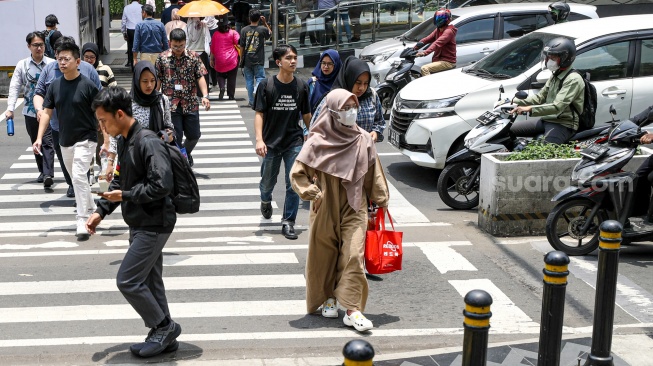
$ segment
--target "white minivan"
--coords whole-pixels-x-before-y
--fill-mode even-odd
[[[465,134],[477,124],[476,118],[492,107],[498,96],[500,85],[504,87],[507,96],[511,96],[521,89],[532,95],[537,92],[552,73],[541,68],[541,52],[547,41],[557,37],[567,37],[573,40],[577,47],[577,55],[572,67],[580,71],[589,72],[590,80],[597,90],[598,103],[596,115],[597,125],[610,120],[609,107],[613,105],[622,119],[639,112],[653,103],[653,24],[649,14],[586,20],[556,25],[530,33],[466,68],[450,70],[414,80],[401,90],[393,105],[388,132],[388,141],[419,166],[442,169],[448,156],[462,148]]]

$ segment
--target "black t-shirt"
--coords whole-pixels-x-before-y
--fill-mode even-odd
[[[267,27],[263,26],[253,26],[249,25],[242,28],[240,37],[239,44],[244,51],[245,57],[245,66],[260,65],[264,65],[265,61],[265,52],[264,48],[266,40],[270,37],[270,33]]]
[[[86,140],[97,142],[97,121],[91,107],[93,101],[99,91],[93,82],[85,76],[80,74],[77,78],[69,81],[63,76],[54,80],[48,88],[43,106],[49,109],[57,109],[57,114],[59,121],[60,145],[66,147],[72,146],[76,143]]]
[[[279,81],[275,75],[274,80],[274,88],[270,100],[267,101],[265,89],[269,78],[261,80],[256,93],[255,106],[256,111],[264,113],[263,134],[263,139],[268,149],[282,152],[292,147],[298,146],[303,144],[303,129],[300,127],[299,122],[303,115],[310,113],[309,97],[304,88],[298,91],[298,82],[296,77],[292,82],[285,84]],[[299,96],[299,92],[305,93],[301,98]],[[297,102],[300,98],[302,102]]]

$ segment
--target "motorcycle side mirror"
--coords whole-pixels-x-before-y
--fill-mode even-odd
[[[522,100],[527,98],[528,97],[528,93],[524,91],[518,91],[515,95],[514,97]]]
[[[499,89],[500,93],[505,93],[505,89],[504,89],[503,85],[500,85]]]

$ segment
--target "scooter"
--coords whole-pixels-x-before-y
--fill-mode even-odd
[[[410,47],[404,49],[400,55],[401,60],[398,60],[393,63],[391,68],[386,75],[384,82],[376,86],[376,91],[382,104],[384,119],[389,120],[390,114],[395,98],[401,89],[406,86],[409,82],[421,77],[421,73],[413,69],[417,53],[428,48],[429,44],[425,44],[420,42],[416,44],[417,50]]]
[[[634,172],[625,172],[621,169],[631,160],[640,144],[640,138],[645,134],[640,126],[629,120],[624,120],[609,135],[607,145],[592,145],[581,151],[582,159],[574,168],[571,178],[572,186],[558,193],[551,201],[558,202],[547,218],[546,227],[547,239],[554,248],[570,255],[587,255],[599,246],[599,227],[604,220],[618,220],[624,227],[622,234],[622,245],[632,242],[653,241],[653,224],[648,223],[641,217],[630,217],[634,203],[642,197],[636,197],[637,184],[650,184],[644,177],[641,182]]]
[[[517,116],[509,113],[517,106],[508,98],[502,101],[502,94],[505,92],[502,85],[499,89],[499,99],[495,102],[493,111],[487,111],[477,118],[478,125],[473,128],[464,138],[464,148],[448,157],[437,183],[437,191],[442,201],[448,206],[454,209],[471,209],[477,206],[479,202],[480,167],[481,155],[485,153],[511,152],[527,146],[529,139],[517,136],[510,130]],[[578,132],[571,137],[569,141],[579,141],[579,145],[583,147],[606,137],[611,127],[602,126]],[[523,91],[518,91],[513,99],[525,99],[528,95]]]

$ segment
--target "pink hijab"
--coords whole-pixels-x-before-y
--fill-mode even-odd
[[[347,192],[348,204],[357,212],[360,208],[364,198],[363,185],[364,181],[363,177],[376,162],[377,153],[371,136],[357,125],[349,127],[338,122],[337,115],[329,110],[337,111],[341,109],[352,96],[358,106],[358,101],[355,95],[344,89],[336,89],[329,92],[325,98],[325,105],[311,128],[309,136],[296,160],[301,162],[312,168],[341,179],[343,185]]]

